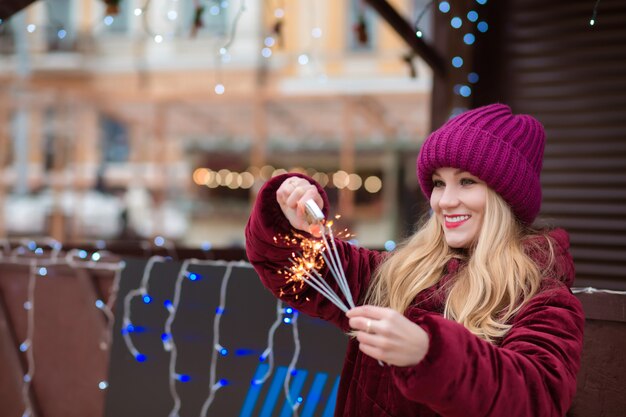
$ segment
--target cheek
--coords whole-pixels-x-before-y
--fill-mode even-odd
[[[430,202],[430,206],[433,211],[436,212],[438,211],[439,205],[438,203],[440,198],[439,197],[435,191],[433,191],[433,193],[431,195]]]
[[[480,192],[475,192],[467,202],[471,205],[471,209],[482,216],[485,211],[486,201],[487,195],[486,190],[480,190]]]

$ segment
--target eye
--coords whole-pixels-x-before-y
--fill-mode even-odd
[[[437,188],[445,186],[445,182],[439,179],[435,179],[434,178],[433,183],[434,188]]]
[[[470,185],[478,183],[476,181],[470,178],[463,178],[460,180],[460,184],[464,186],[466,185]]]

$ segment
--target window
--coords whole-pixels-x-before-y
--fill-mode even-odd
[[[104,115],[103,115],[100,122],[102,138],[102,159],[104,163],[110,163],[127,162],[129,157],[129,143],[128,130],[126,126],[118,121]]]
[[[117,15],[108,15],[103,18],[104,31],[108,33],[113,33],[120,34],[127,33],[129,28],[129,23],[131,7],[131,3],[128,1],[122,1],[119,5],[119,11]]]
[[[363,0],[350,0],[349,4],[347,29],[348,27],[348,48],[352,51],[369,51],[374,49],[375,42],[375,36],[376,16],[375,11],[368,7]]]
[[[47,11],[48,17],[48,23],[46,29],[46,39],[49,51],[66,51],[74,49],[76,38],[71,18],[71,6],[72,0],[56,0],[52,3],[48,3]]]

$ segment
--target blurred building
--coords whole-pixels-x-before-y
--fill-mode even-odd
[[[360,0],[303,2],[221,1],[200,2],[166,0],[121,2],[117,10],[92,0],[36,2],[0,25],[0,199],[4,208],[0,213],[0,236],[21,237],[48,235],[69,243],[89,239],[150,238],[162,236],[193,247],[207,241],[217,247],[242,246],[244,225],[255,193],[268,177],[287,170],[306,172],[327,186],[335,210],[362,244],[378,247],[401,236],[410,225],[399,219],[398,194],[412,193],[411,201],[417,204],[417,186],[414,176],[414,155],[430,128],[431,70],[403,41]],[[429,1],[398,0],[391,3],[406,15],[423,15],[423,37],[431,37]]]

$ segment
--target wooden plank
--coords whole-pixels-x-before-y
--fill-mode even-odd
[[[22,398],[21,390],[23,377],[25,372],[22,368],[18,350],[19,343],[16,339],[11,325],[7,316],[5,303],[3,301],[4,294],[0,291],[0,409],[5,416],[19,416],[23,414],[25,408]]]

